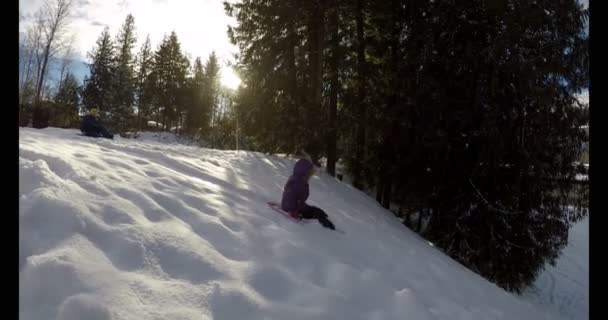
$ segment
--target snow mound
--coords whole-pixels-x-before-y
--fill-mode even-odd
[[[568,244],[557,261],[555,266],[548,265],[538,278],[532,287],[524,293],[523,297],[529,301],[536,303],[545,308],[554,310],[568,319],[589,319],[589,218],[587,217],[572,227],[569,231]]]
[[[325,209],[337,226],[347,232],[342,234],[325,229],[317,223],[297,224],[268,208],[266,201],[279,201],[283,185],[291,172],[294,161],[250,152],[220,151],[181,145],[126,139],[107,140],[79,136],[76,130],[21,128],[19,156],[20,192],[19,228],[20,242],[19,253],[20,319],[404,319],[556,319],[535,306],[506,292],[465,268],[404,227],[395,217],[362,193],[323,173],[312,178],[310,203]]]
[[[174,132],[152,132],[144,131],[140,132],[134,133],[132,139],[135,139],[139,141],[156,142],[166,144],[175,144],[192,145],[193,143],[191,139],[189,138],[177,136]]]

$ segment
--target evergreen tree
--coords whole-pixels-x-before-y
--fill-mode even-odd
[[[327,50],[325,62],[327,71],[323,80],[325,83],[329,84],[327,120],[326,149],[327,147],[327,172],[334,177],[336,173],[336,163],[339,155],[337,146],[339,133],[338,126],[338,112],[339,98],[341,91],[340,68],[345,58],[345,50],[341,42],[344,37],[344,12],[343,5],[341,0],[334,0],[326,3],[326,8],[328,16],[327,29]]]
[[[323,63],[325,43],[325,15],[326,7],[323,1],[314,1],[306,2],[304,7],[306,16],[306,45],[308,70],[306,71],[308,77],[305,104],[305,111],[303,119],[304,129],[308,132],[302,148],[310,155],[312,160],[317,162],[325,148],[324,139],[326,119],[323,115],[322,101],[323,87],[321,82],[323,79]]]
[[[80,102],[80,90],[78,82],[76,78],[69,70],[64,77],[54,98],[54,113],[53,120],[51,125],[59,127],[76,127],[78,120],[78,114]]]
[[[114,104],[116,100],[116,95],[115,91],[116,87],[114,84],[116,72],[115,61],[115,54],[113,45],[110,36],[108,27],[106,27],[96,42],[96,46],[89,54],[89,58],[93,61],[89,66],[89,75],[84,79],[83,102],[85,108],[89,110],[93,108],[98,109],[103,117],[114,110]]]
[[[192,73],[194,74],[190,82],[190,90],[191,102],[189,105],[188,114],[186,120],[186,126],[188,133],[194,137],[198,134],[207,134],[209,129],[211,114],[210,104],[205,104],[204,99],[204,95],[206,88],[204,68],[199,56],[195,60]]]
[[[220,66],[214,51],[209,56],[204,68],[203,88],[202,93],[203,93],[202,100],[203,110],[208,110],[210,113],[210,119],[211,123],[209,124],[207,119],[203,119],[203,126],[211,126],[212,129],[216,126],[219,117],[218,102],[220,90]]]
[[[366,137],[367,115],[368,114],[366,100],[366,57],[365,53],[366,49],[364,12],[366,8],[366,4],[364,0],[356,0],[355,10],[356,32],[356,52],[357,56],[356,69],[356,85],[357,89],[356,116],[357,120],[356,127],[356,133],[354,151],[354,157],[352,162],[353,184],[356,188],[363,189],[363,169],[366,153]]]
[[[229,88],[221,87],[219,94],[218,103],[221,113],[218,117],[214,127],[211,133],[212,135],[211,140],[213,141],[216,148],[227,149],[235,149],[236,145],[236,115],[234,111],[233,104],[234,99],[233,99],[235,91]]]
[[[138,130],[141,130],[142,122],[147,123],[147,121],[151,115],[152,103],[152,99],[154,92],[153,83],[151,75],[152,71],[153,56],[152,55],[150,39],[149,34],[143,44],[137,57],[137,71],[135,89],[135,102],[137,106],[137,126]]]
[[[568,194],[572,189],[576,168],[572,165],[578,158],[583,137],[580,127],[585,121],[579,117],[574,95],[588,83],[586,38],[582,33],[587,13],[574,0],[566,3],[511,1],[497,2],[474,1],[465,3],[433,2],[417,8],[422,17],[411,20],[407,54],[415,65],[403,65],[420,80],[414,94],[414,143],[408,145],[411,165],[400,167],[401,176],[422,183],[410,185],[407,191],[418,192],[409,188],[423,189],[422,201],[428,218],[428,226],[425,235],[452,256],[482,275],[508,289],[518,291],[530,284],[546,262],[552,263],[565,245],[570,224],[580,217],[569,216],[566,206],[570,205]]]
[[[182,118],[182,112],[185,111],[184,95],[187,87],[186,79],[189,66],[189,60],[182,54],[179,41],[174,31],[169,36],[164,38],[158,49],[154,55],[154,61],[152,75],[155,90],[154,99],[157,109],[157,121],[162,119],[163,126],[163,130],[168,130],[175,126],[177,131],[180,126]]]
[[[309,75],[305,44],[306,34],[306,20],[304,15],[299,14],[305,10],[302,2],[293,0],[285,1],[272,0],[258,1],[245,0],[234,4],[224,2],[227,14],[237,19],[239,23],[237,27],[229,27],[228,34],[234,44],[238,45],[240,50],[239,65],[241,79],[246,85],[242,93],[236,100],[239,118],[243,120],[241,128],[243,133],[253,138],[253,147],[263,151],[279,151],[293,153],[304,146],[306,135],[301,134],[306,128],[305,118],[307,93],[306,88]]]
[[[115,108],[112,112],[112,122],[119,128],[119,132],[127,129],[132,121],[135,87],[135,72],[134,68],[135,60],[132,51],[136,41],[134,18],[130,13],[126,18],[124,23],[121,28],[116,39],[116,62],[115,87],[114,91],[116,100],[113,105]]]

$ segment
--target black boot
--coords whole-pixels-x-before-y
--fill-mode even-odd
[[[320,224],[326,228],[328,228],[332,230],[335,230],[335,226],[334,225],[331,221],[326,218],[328,217],[320,217],[318,220]]]

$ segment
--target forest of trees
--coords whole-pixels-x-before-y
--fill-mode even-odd
[[[577,185],[574,181],[581,168],[572,164],[579,160],[581,147],[587,138],[580,126],[588,124],[588,107],[577,100],[575,96],[588,86],[588,38],[584,31],[588,13],[576,0],[561,1],[479,0],[464,1],[368,0],[245,0],[224,3],[226,12],[239,23],[228,31],[230,38],[239,49],[238,66],[244,85],[234,99],[240,126],[252,149],[268,152],[294,154],[304,149],[315,161],[325,157],[328,174],[334,174],[338,160],[343,160],[356,188],[374,192],[378,202],[393,209],[410,226],[458,261],[504,288],[518,292],[531,283],[547,261],[552,264],[567,240],[568,228],[586,213],[580,210],[565,210],[566,206],[585,207],[584,197],[569,196]]]
[[[154,49],[148,37],[136,53],[135,18],[129,14],[114,40],[106,28],[90,53],[90,73],[80,85],[68,71],[53,94],[45,85],[45,61],[58,51],[57,37],[49,44],[48,22],[27,31],[20,80],[20,117],[22,125],[77,127],[79,110],[100,109],[103,121],[115,132],[143,131],[150,120],[160,124],[158,130],[171,131],[213,147],[231,149],[243,142],[247,149],[269,153],[295,154],[304,151],[316,162],[324,162],[328,173],[334,176],[340,163],[356,188],[372,193],[381,205],[392,210],[410,227],[467,267],[508,290],[519,292],[532,282],[547,262],[553,263],[568,239],[568,227],[585,216],[589,191],[574,178],[585,170],[576,164],[588,139],[582,127],[588,124],[588,107],[576,98],[589,85],[588,38],[585,29],[589,13],[575,0],[553,1],[492,0],[446,1],[392,0],[382,1],[358,0],[247,0],[224,3],[225,11],[239,23],[228,28],[228,36],[239,52],[235,66],[243,84],[235,93],[219,85],[220,64],[215,54],[189,61],[174,31]],[[61,20],[60,10],[41,12]],[[56,8],[69,0],[52,0]],[[55,29],[65,31],[65,21]]]
[[[48,85],[49,81],[41,78],[49,72],[42,67],[45,44],[39,38],[49,16],[60,7],[69,14],[71,2],[66,0],[51,0],[39,11],[40,23],[26,33],[26,41],[21,45],[20,104],[20,124],[41,128],[49,126],[79,128],[79,112],[85,112],[94,108],[100,112],[101,121],[112,131],[120,134],[145,130],[155,130],[170,131],[206,146],[219,147],[234,147],[234,131],[232,117],[229,107],[232,99],[232,90],[221,86],[219,80],[221,67],[217,56],[212,52],[204,64],[198,56],[192,64],[182,49],[176,32],[170,32],[154,51],[148,36],[137,53],[135,46],[137,42],[134,17],[129,13],[115,37],[111,36],[107,27],[103,30],[89,54],[89,73],[80,85],[69,69],[62,71],[61,78],[55,87]],[[64,18],[61,31],[66,33],[68,20]],[[149,127],[149,121],[154,121],[156,127]],[[40,83],[43,90],[38,89]]]

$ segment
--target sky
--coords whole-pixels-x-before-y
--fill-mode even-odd
[[[192,61],[197,57],[201,57],[203,63],[214,50],[223,66],[223,83],[231,86],[239,81],[227,66],[228,62],[234,62],[233,54],[238,52],[237,48],[230,43],[226,32],[228,24],[235,25],[234,20],[226,15],[223,7],[222,0],[74,0],[74,6],[70,25],[74,35],[75,59],[88,62],[87,54],[94,46],[104,27],[108,26],[113,37],[117,34],[126,17],[130,12],[134,17],[138,41],[133,52],[137,53],[149,34],[153,49],[159,45],[163,37],[175,31],[181,43],[182,48]],[[31,24],[34,13],[40,8],[44,0],[19,0],[20,20],[20,32],[25,32],[27,26]]]

